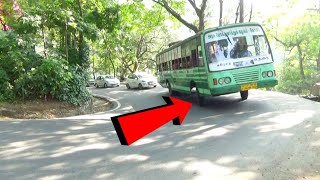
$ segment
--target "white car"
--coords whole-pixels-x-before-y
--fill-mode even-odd
[[[101,75],[97,77],[95,81],[95,87],[97,88],[102,87],[106,87],[104,88],[109,87],[120,86],[120,81],[118,79],[111,75]]]
[[[139,89],[155,87],[157,86],[156,79],[156,78],[151,75],[147,73],[141,72],[137,73],[134,73],[128,76],[126,83],[126,86],[128,89],[133,88],[139,88]]]

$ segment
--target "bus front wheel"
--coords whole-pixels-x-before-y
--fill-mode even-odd
[[[168,89],[169,93],[169,96],[172,96],[173,95],[173,91],[170,83],[168,81],[167,84]]]
[[[240,91],[241,98],[242,100],[246,100],[248,97],[248,90],[246,91]]]

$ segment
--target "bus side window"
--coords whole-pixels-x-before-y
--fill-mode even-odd
[[[186,68],[191,68],[191,61],[190,56],[187,56],[186,59]]]
[[[175,67],[174,65],[176,71],[178,68],[178,60],[176,58],[175,61],[174,60],[175,64]]]
[[[197,67],[198,66],[197,61],[198,57],[197,59],[197,50],[195,49],[191,51],[191,67]]]
[[[175,61],[173,59],[171,62],[171,70],[175,70]]]
[[[198,62],[198,66],[203,66],[204,65],[203,60],[201,48],[201,46],[198,46],[198,56],[197,60]]]

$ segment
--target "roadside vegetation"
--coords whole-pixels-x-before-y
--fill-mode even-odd
[[[38,1],[28,0],[2,0],[0,4],[1,29],[0,36],[0,101],[16,101],[38,99],[63,101],[79,106],[83,105],[89,102],[91,98],[90,94],[85,86],[88,79],[94,77],[98,74],[111,74],[123,78],[129,74],[138,71],[147,71],[155,73],[155,55],[168,46],[169,43],[177,40],[179,34],[178,29],[182,27],[188,28],[190,33],[196,33],[206,28],[234,23],[255,21],[260,23],[266,28],[270,42],[282,61],[278,68],[277,75],[279,79],[279,85],[274,90],[292,94],[310,94],[310,90],[315,83],[320,81],[320,43],[319,39],[320,29],[320,8],[316,0],[308,2],[311,8],[304,11],[301,15],[294,18],[284,24],[284,17],[293,13],[292,9],[300,5],[304,1],[294,0],[273,2],[275,9],[282,10],[263,14],[254,5],[254,1],[244,0],[223,1],[191,0],[130,0],[125,2],[116,0],[89,0],[85,1],[81,0]]]
[[[278,71],[279,84],[276,88],[276,90],[290,94],[309,95],[314,85],[320,81],[320,41],[319,37],[320,31],[320,8],[318,12],[313,9],[308,9],[302,16],[295,19],[287,26],[283,28],[279,28],[279,20],[276,16],[269,19],[268,23],[269,31],[269,35],[274,42],[276,46],[282,48],[281,53],[283,56],[283,62],[278,67]]]

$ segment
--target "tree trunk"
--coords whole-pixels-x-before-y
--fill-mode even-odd
[[[139,66],[139,64],[137,60],[136,62],[134,62],[133,72],[136,72],[138,70]]]
[[[93,65],[92,69],[93,71],[93,77],[95,80],[95,60],[94,56],[92,58],[93,62],[92,66]]]
[[[109,56],[109,59],[112,65],[113,70],[113,74],[115,78],[116,76],[116,69],[113,61]]]
[[[67,25],[67,21],[66,19],[65,26],[65,50],[67,63],[69,61],[68,50],[68,30]]]
[[[300,76],[304,81],[305,79],[305,77],[303,64],[304,56],[302,55],[302,51],[300,45],[301,44],[297,44],[297,46],[299,57],[299,64],[300,72]]]
[[[318,46],[319,49],[317,61],[317,71],[320,71],[320,39],[319,41],[319,48]]]
[[[223,12],[223,0],[219,0],[220,6],[220,11],[219,22],[219,26],[222,26],[222,22]]]
[[[0,15],[0,23],[2,25],[2,30],[5,31],[9,30],[7,29],[7,26],[2,19]],[[1,14],[0,14],[1,15]]]
[[[188,22],[184,19],[181,16],[181,15],[172,8],[169,5],[168,1],[166,0],[151,0],[154,2],[158,4],[164,8],[165,8],[167,12],[173,16],[179,21],[187,27],[196,33],[199,32],[199,29],[194,25]]]
[[[237,23],[238,19],[239,13],[240,4],[239,4],[236,11],[236,15],[235,22],[233,23]]]
[[[45,31],[44,22],[42,19],[42,24],[41,28],[42,32],[43,44],[43,49],[44,57],[47,58],[46,48],[46,44]]]
[[[65,40],[64,41],[65,36],[62,28],[60,31],[60,49],[63,49],[64,48]]]
[[[79,33],[79,47],[78,45],[79,53],[79,57],[80,63],[83,63],[84,58],[83,55],[83,42],[84,38],[83,33],[81,30]],[[81,4],[81,0],[77,0],[77,2],[79,10],[79,14],[82,19],[83,17],[82,8]]]
[[[203,15],[199,17],[199,23],[198,30],[201,31],[205,29],[204,20],[204,13]]]
[[[243,0],[240,0],[239,5],[240,9],[239,7],[240,11],[239,13],[240,17],[239,22],[242,23],[244,22],[244,4]]]
[[[253,3],[251,3],[251,7],[249,21],[247,22],[251,22],[253,10]]]
[[[198,27],[197,27],[191,23],[182,18],[180,14],[171,7],[170,8],[169,2],[171,1],[167,0],[151,0],[164,8],[165,8],[167,12],[171,14],[173,16],[184,25],[196,33],[197,33],[200,31],[204,30],[205,26],[205,22],[204,17],[205,19],[204,13],[207,4],[207,0],[202,0],[202,2],[200,8],[196,6],[196,2],[193,0],[188,0],[188,1],[191,5],[195,11],[198,17],[199,23]]]
[[[65,42],[64,41],[65,45],[65,50],[66,58],[67,62],[69,62],[68,49],[68,19],[69,18],[65,17],[64,30],[65,40],[64,38]],[[63,0],[63,1],[62,5],[65,10],[66,8],[65,0]]]

